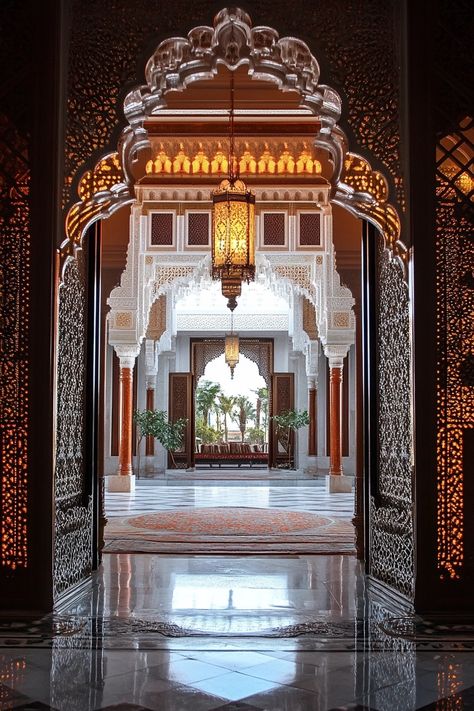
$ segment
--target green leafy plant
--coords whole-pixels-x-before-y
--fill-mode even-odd
[[[201,444],[211,444],[216,442],[220,440],[223,434],[218,430],[210,426],[206,425],[203,421],[199,420],[196,424],[196,439],[200,440]]]
[[[169,453],[174,468],[176,468],[176,462],[173,453],[182,449],[184,433],[188,422],[187,418],[180,418],[174,422],[169,421],[166,411],[150,410],[141,411],[137,410],[134,414],[134,419],[140,432],[139,443],[143,437],[149,435],[157,439]]]
[[[248,439],[250,443],[255,444],[262,446],[265,441],[265,430],[257,427],[253,427],[255,428],[250,428],[247,432]]]
[[[306,410],[299,411],[294,409],[282,411],[279,415],[275,415],[271,418],[276,425],[276,435],[278,440],[284,448],[288,455],[287,467],[291,469],[292,457],[291,433],[296,431],[300,428],[309,424],[309,416]]]

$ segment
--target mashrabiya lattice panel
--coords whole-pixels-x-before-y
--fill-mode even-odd
[[[54,592],[56,596],[83,579],[90,573],[92,564],[91,536],[92,532],[92,504],[84,505],[86,497],[85,472],[85,419],[87,311],[85,265],[84,251],[79,251],[76,259],[70,259],[65,266],[64,277],[59,293],[57,388],[57,434],[55,482],[54,487],[56,510],[54,550],[54,570],[53,574]]]
[[[466,430],[474,429],[474,244],[472,238],[472,193],[474,186],[472,168],[459,164],[463,156],[472,156],[474,146],[467,139],[465,129],[472,128],[472,121],[464,120],[464,129],[453,132],[448,142],[444,137],[437,146],[439,155],[436,190],[436,249],[437,271],[436,279],[437,321],[437,513],[438,539],[438,567],[442,578],[455,579],[462,577],[465,562],[464,523],[464,453],[464,437]],[[453,150],[456,145],[461,151]]]
[[[412,429],[411,412],[410,357],[411,351],[408,290],[403,278],[403,270],[398,261],[392,260],[379,237],[377,260],[377,316],[376,321],[378,349],[377,354],[378,429],[377,492],[372,492],[371,507],[371,574],[409,597],[413,595],[414,554],[414,538],[412,508]]]
[[[1,566],[12,570],[27,567],[28,523],[28,437],[29,365],[28,341],[30,306],[30,214],[28,196],[30,180],[30,172],[26,142],[7,118],[0,114],[0,150],[2,154],[2,177],[0,185],[0,298],[2,305],[2,318],[0,322],[0,368],[2,379],[0,406],[0,444],[2,469],[0,505],[2,546],[1,551]]]

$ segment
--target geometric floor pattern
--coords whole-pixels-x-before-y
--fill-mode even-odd
[[[134,494],[120,493],[106,493],[105,505],[107,517],[134,515],[156,511],[177,510],[208,507],[238,507],[267,508],[314,513],[323,516],[352,518],[354,510],[354,497],[353,493],[341,494],[328,494],[322,486],[222,486],[206,485],[164,486],[153,483],[138,481]]]

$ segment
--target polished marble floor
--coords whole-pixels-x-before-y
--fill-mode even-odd
[[[137,481],[135,493],[106,493],[106,513],[108,517],[134,515],[161,510],[177,510],[207,507],[237,507],[270,508],[316,513],[324,516],[348,518],[352,517],[354,508],[354,493],[340,494],[328,494],[323,485],[313,486],[285,486],[272,484],[256,485],[243,485],[211,484],[189,484],[169,487],[150,480]]]
[[[352,556],[230,557],[108,554],[89,588],[50,618],[29,626],[21,623],[0,626],[0,709],[56,709],[60,711],[90,711],[97,709],[172,711],[325,711],[345,708],[384,711],[450,711],[474,708],[474,636],[472,628],[431,627],[405,613],[402,617],[368,587],[359,563]]]

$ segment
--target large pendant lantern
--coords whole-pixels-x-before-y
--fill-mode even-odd
[[[232,312],[237,304],[236,298],[241,295],[241,282],[253,280],[255,276],[255,196],[240,178],[236,169],[237,164],[234,148],[234,76],[232,71],[231,78],[231,99],[230,120],[229,175],[212,194],[213,211],[212,228],[212,278],[222,281],[222,293],[228,300],[228,306]]]

